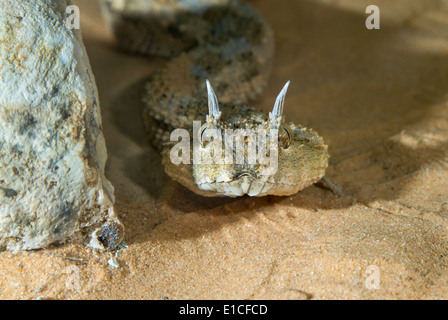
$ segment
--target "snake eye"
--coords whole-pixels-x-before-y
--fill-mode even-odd
[[[291,143],[293,136],[293,134],[291,130],[288,126],[282,126],[282,127],[279,133],[279,141],[281,145],[284,149],[288,149]]]
[[[211,138],[213,133],[213,129],[211,127],[210,129],[210,124],[207,124],[207,123],[203,125],[198,132],[198,137],[202,147],[205,147],[211,140]]]

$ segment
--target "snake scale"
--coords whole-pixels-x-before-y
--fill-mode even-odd
[[[316,182],[324,176],[329,157],[327,145],[315,131],[297,124],[285,122],[283,111],[288,82],[279,94],[269,115],[248,106],[248,102],[256,98],[266,85],[274,50],[274,39],[272,30],[262,17],[250,4],[232,0],[103,0],[106,16],[120,46],[133,52],[171,57],[164,67],[153,75],[146,85],[144,96],[145,107],[143,115],[150,141],[155,148],[161,151],[165,172],[174,179],[195,193],[205,196],[238,196],[291,195]],[[243,152],[244,160],[229,162],[221,161],[209,162],[193,161],[199,152],[216,152],[208,149],[224,143],[225,137],[220,140],[212,132],[223,132],[227,129],[249,131],[259,136],[265,136],[266,148],[261,151],[261,144],[252,145],[259,152],[265,152],[266,157],[275,151],[277,160],[275,170],[267,170],[272,163],[247,161],[249,148],[232,148],[218,157],[236,158],[238,152]],[[181,151],[190,161],[178,163],[172,162],[172,151],[178,141],[171,141],[170,136],[173,130],[183,128],[189,133],[190,149]],[[202,122],[199,130],[192,125],[194,120]],[[199,142],[199,148],[194,148],[194,140]],[[242,141],[248,141],[247,135]]]

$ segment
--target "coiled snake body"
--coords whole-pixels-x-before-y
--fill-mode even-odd
[[[310,129],[284,121],[283,110],[287,84],[280,93],[269,116],[246,105],[264,89],[269,74],[274,45],[273,34],[269,26],[255,9],[248,4],[230,0],[160,0],[156,1],[134,0],[104,0],[108,18],[119,44],[129,50],[142,53],[163,55],[173,57],[160,71],[153,75],[146,87],[144,98],[146,106],[143,115],[151,143],[161,152],[166,173],[186,187],[198,194],[205,196],[234,196],[292,195],[322,178],[328,165],[327,147],[317,133]],[[244,130],[266,138],[266,151],[277,143],[276,155],[277,165],[274,171],[266,170],[273,164],[247,161],[248,151],[244,149],[244,161],[203,163],[193,161],[198,152],[211,152],[211,148],[217,146],[206,137],[210,129],[225,130]],[[179,127],[188,131],[191,140],[188,163],[172,163],[172,152],[178,141],[170,142],[170,134]],[[233,148],[230,155],[234,160],[242,148]],[[194,120],[201,121],[200,129],[194,129]],[[194,148],[194,141],[199,141],[199,148]],[[266,152],[260,150],[258,142],[255,146],[258,152]]]

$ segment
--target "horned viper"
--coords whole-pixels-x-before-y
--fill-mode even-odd
[[[153,75],[147,84],[144,95],[145,108],[143,114],[150,141],[162,154],[163,163],[167,174],[189,189],[202,196],[238,196],[291,195],[321,179],[325,173],[329,157],[327,145],[315,131],[293,123],[285,122],[283,111],[289,81],[281,91],[273,105],[273,110],[267,115],[246,105],[262,91],[267,82],[274,50],[274,38],[271,28],[257,11],[249,4],[230,0],[103,0],[105,15],[120,45],[129,51],[171,57],[164,67]],[[271,170],[273,162],[248,161],[250,150],[231,141],[229,145],[224,146],[228,132],[243,132],[242,142],[248,142],[253,135],[266,139],[256,138],[251,146],[260,154],[270,157],[275,154],[275,170]],[[188,149],[179,149],[171,134],[182,127],[188,134]],[[202,157],[198,153],[216,155],[213,162],[196,161]],[[173,161],[173,156],[184,156],[183,162]],[[216,154],[216,145],[221,146],[225,152]],[[245,156],[236,162],[237,155]],[[200,125],[194,125],[194,121],[200,121]],[[259,141],[266,143],[263,148]]]

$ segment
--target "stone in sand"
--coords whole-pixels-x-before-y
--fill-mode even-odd
[[[72,30],[67,27],[66,20],[70,15],[65,9],[72,3],[64,0],[30,0],[26,1],[0,0],[0,248],[16,250],[36,249],[67,240],[84,242],[98,248],[112,249],[120,243],[125,230],[113,211],[113,187],[103,174],[107,156],[96,86],[79,30]]]

